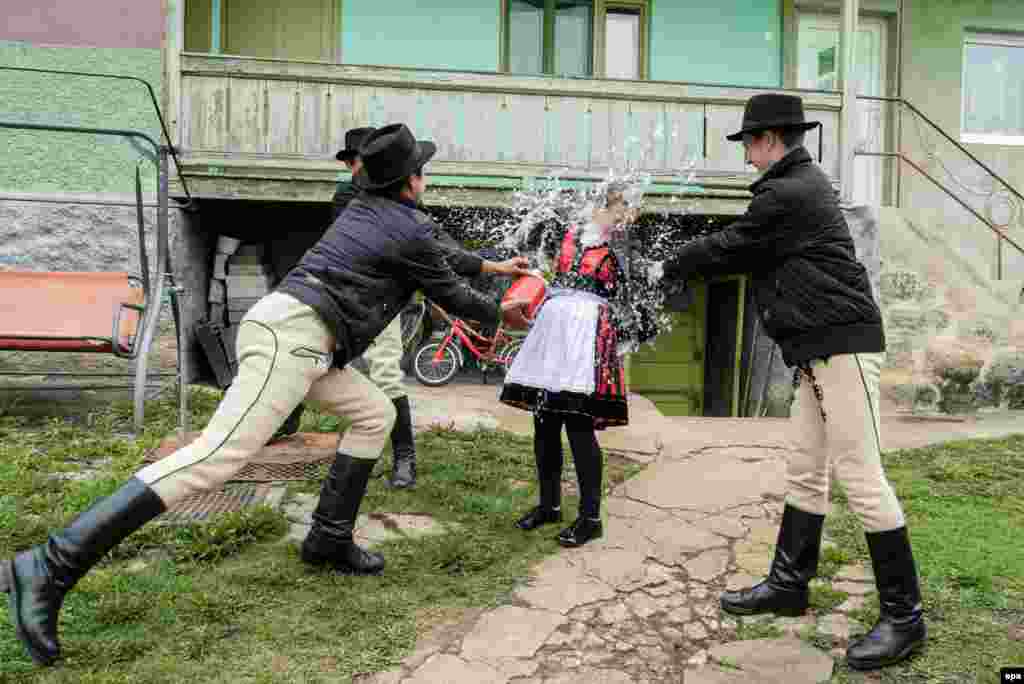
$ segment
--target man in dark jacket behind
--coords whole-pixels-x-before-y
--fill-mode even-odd
[[[383,556],[360,548],[353,540],[354,526],[373,466],[387,440],[395,415],[394,406],[374,384],[346,363],[363,353],[417,290],[458,315],[491,323],[502,317],[509,327],[526,328],[525,301],[496,305],[469,288],[455,275],[435,238],[433,222],[415,206],[427,183],[422,168],[437,149],[430,143],[418,143],[405,125],[395,124],[378,130],[362,148],[366,194],[356,199],[276,289],[251,308],[238,328],[238,374],[202,434],[192,443],[156,463],[143,468],[113,494],[96,502],[64,529],[51,532],[47,541],[0,563],[0,589],[10,594],[9,611],[16,635],[36,663],[50,666],[61,656],[57,628],[64,596],[90,569],[127,536],[186,497],[221,486],[256,453],[301,400],[314,401],[327,411],[352,420],[323,485],[310,533],[302,545],[302,560],[354,573],[378,573],[384,568]]]
[[[722,231],[687,243],[665,265],[665,279],[678,282],[696,274],[727,271],[752,273],[754,291],[763,327],[781,348],[786,365],[795,366],[792,420],[803,443],[787,464],[788,493],[770,576],[754,587],[721,595],[722,609],[737,616],[765,613],[800,615],[808,608],[808,585],[817,568],[824,518],[828,505],[829,466],[844,487],[849,504],[865,528],[881,605],[879,620],[867,636],[849,646],[847,662],[856,669],[873,669],[903,660],[926,639],[918,577],[901,506],[885,476],[880,459],[878,400],[880,364],[885,345],[881,314],[829,180],[802,145],[805,131],[819,124],[805,122],[801,99],[781,94],[756,95],[748,102],[741,131],[727,137],[744,145],[748,162],[764,173],[751,187],[753,198],[746,214]]]
[[[401,317],[397,316],[384,329],[364,352],[363,357],[367,364],[369,377],[390,399],[396,409],[396,418],[390,434],[392,465],[388,483],[393,488],[414,487],[417,478],[416,453],[411,406],[403,380],[404,374],[401,364],[403,353]],[[479,280],[482,275],[515,274],[528,265],[526,257],[518,257],[502,262],[485,260],[463,249],[456,241],[434,224],[436,236],[444,249],[449,264],[458,275]],[[361,182],[362,160],[358,150],[375,129],[371,128],[354,128],[345,133],[345,146],[335,157],[344,163],[352,173],[352,180],[339,182],[332,201],[332,224],[362,191]],[[276,246],[273,257],[279,281],[283,279],[317,240],[307,243],[300,238],[301,234],[291,234],[285,243]],[[304,405],[299,404],[275,435],[274,440],[293,434],[299,429]],[[483,290],[474,283],[475,290],[488,294]]]

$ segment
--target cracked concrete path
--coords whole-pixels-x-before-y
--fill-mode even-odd
[[[644,397],[631,397],[631,425],[599,434],[602,446],[648,465],[642,473],[617,487],[604,503],[605,536],[579,549],[565,549],[538,564],[500,607],[472,614],[458,627],[447,626],[422,639],[415,653],[394,670],[355,678],[363,684],[477,684],[611,684],[640,683],[729,684],[755,681],[765,684],[818,684],[829,680],[849,641],[868,629],[853,618],[865,603],[876,599],[869,567],[843,566],[832,581],[815,581],[815,586],[828,591],[838,605],[797,618],[760,617],[737,619],[720,612],[718,596],[724,589],[751,585],[767,572],[783,507],[785,463],[790,445],[785,420],[665,418]],[[530,415],[496,403],[496,387],[459,386],[456,398],[443,398],[422,387],[412,391],[418,427],[435,424],[496,427],[529,435],[532,425]],[[920,446],[917,425],[909,439],[890,418],[888,446]],[[949,428],[930,431],[934,442],[950,436]],[[962,426],[955,426],[953,437],[964,435]]]

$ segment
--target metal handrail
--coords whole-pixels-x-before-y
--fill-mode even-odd
[[[163,135],[167,143],[167,148],[175,163],[178,177],[182,185],[182,189],[188,201],[183,208],[187,210],[192,209],[194,201],[189,191],[185,180],[182,174],[181,163],[177,155],[177,151],[172,142],[167,125],[151,84],[144,79],[134,76],[48,69],[8,66],[0,66],[0,70],[53,74],[135,81],[143,84],[146,88],[162,129]],[[134,137],[142,137],[148,140],[158,150],[160,146],[147,135],[133,131]],[[91,132],[84,129],[78,132]],[[32,126],[21,126],[27,128]]]
[[[1001,229],[970,206],[955,193],[944,185],[916,163],[901,153],[895,152],[857,152],[858,156],[886,158],[895,158],[906,163],[931,182],[948,196],[959,204],[996,234],[1000,241],[999,246],[1004,241],[1008,243],[1024,256],[1024,247],[1005,234]],[[1002,280],[1002,255],[1001,250],[997,254],[997,266],[996,280]]]
[[[858,96],[859,100],[877,101],[895,103],[906,107],[952,144],[966,156],[983,169],[1006,189],[1024,203],[1024,196],[1002,177],[974,155],[916,107],[904,98],[875,96]],[[858,155],[867,156],[865,153],[857,152]]]

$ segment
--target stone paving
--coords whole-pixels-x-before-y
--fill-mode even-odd
[[[665,419],[643,397],[632,397],[630,427],[600,434],[601,445],[647,465],[642,473],[617,487],[605,501],[605,537],[581,548],[562,551],[538,564],[503,606],[466,615],[459,625],[446,625],[421,639],[416,651],[392,671],[356,677],[360,684],[607,684],[681,682],[688,684],[816,684],[829,681],[850,640],[868,629],[850,616],[875,596],[870,569],[859,565],[843,566],[831,581],[815,580],[815,587],[830,588],[835,608],[796,618],[733,618],[721,612],[717,598],[722,589],[751,585],[768,570],[783,505],[785,460],[790,447],[783,420]],[[442,392],[410,386],[418,429],[437,424],[466,429],[499,427],[526,434],[531,428],[529,414],[497,405],[494,386]],[[369,519],[361,521],[363,539],[370,543],[394,533],[444,532],[423,521]],[[295,536],[303,535],[313,497],[287,505]],[[533,533],[554,534],[558,530],[546,527]]]

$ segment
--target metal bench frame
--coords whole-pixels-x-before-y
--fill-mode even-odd
[[[113,316],[112,349],[114,356],[134,360],[134,374],[110,373],[24,371],[0,371],[1,376],[33,376],[133,378],[133,385],[64,386],[56,385],[26,386],[31,389],[103,389],[134,388],[133,430],[136,435],[141,434],[144,424],[145,396],[148,378],[176,376],[179,408],[179,431],[182,435],[189,430],[188,394],[187,389],[188,347],[182,323],[181,299],[185,290],[175,282],[169,246],[169,156],[178,161],[176,152],[171,146],[166,126],[150,83],[135,77],[1,66],[0,69],[139,81],[146,86],[168,142],[166,147],[142,131],[6,121],[0,121],[0,128],[90,134],[125,138],[135,146],[146,145],[153,151],[145,150],[143,155],[155,164],[158,176],[157,191],[156,251],[155,275],[151,271],[145,241],[146,229],[143,211],[141,176],[137,165],[135,171],[136,200],[141,274],[137,279],[143,288],[145,305],[140,312],[141,320],[136,329],[131,350],[119,350],[119,335],[121,315],[125,307],[139,309],[136,305],[123,304]],[[169,299],[174,323],[177,347],[177,373],[148,373],[149,357],[165,297]],[[0,338],[4,336],[0,322]],[[186,210],[192,206],[190,198]]]

